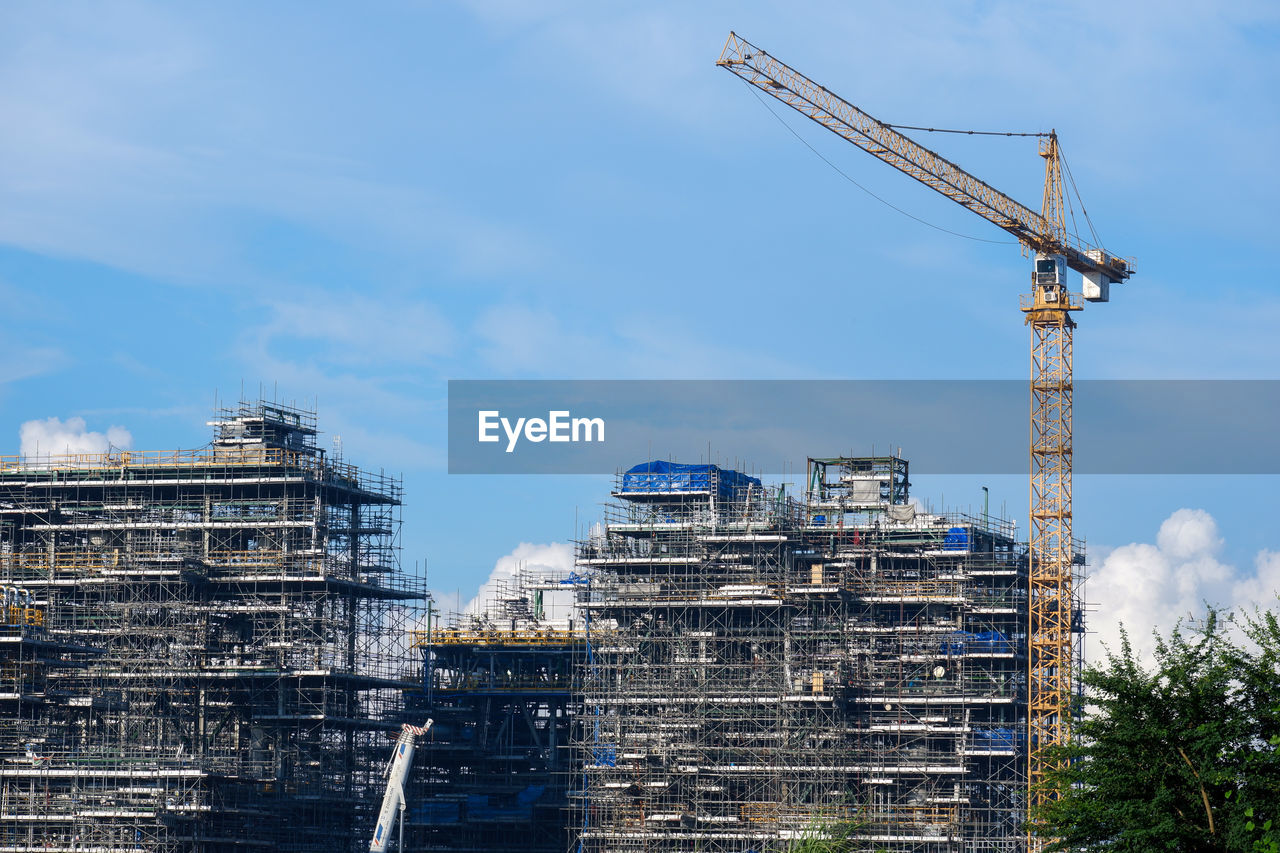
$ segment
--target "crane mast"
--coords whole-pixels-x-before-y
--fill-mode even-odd
[[[1065,285],[1068,267],[1084,275],[1083,298],[1097,302],[1109,301],[1109,284],[1125,281],[1133,272],[1131,263],[1066,231],[1061,159],[1056,133],[1044,134],[1039,150],[1045,161],[1045,183],[1041,212],[1033,211],[813,81],[731,32],[717,64],[850,142],[1012,234],[1035,258],[1031,292],[1021,298],[1020,307],[1031,330],[1029,542],[1027,805],[1031,810],[1051,796],[1042,783],[1055,765],[1045,748],[1066,743],[1070,735],[1074,641],[1075,554],[1072,535],[1072,475],[1073,331],[1076,325],[1071,315],[1083,306]],[[1045,841],[1029,835],[1028,846],[1037,850]]]

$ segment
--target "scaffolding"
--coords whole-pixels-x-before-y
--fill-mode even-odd
[[[607,853],[642,851],[782,851],[807,838],[847,838],[869,849],[931,853],[1023,850],[1026,778],[1027,554],[1010,523],[987,516],[923,512],[909,500],[908,463],[896,457],[810,459],[806,492],[801,498],[719,467],[651,463],[620,475],[601,533],[578,544],[578,564],[587,581],[578,591],[590,638],[578,660],[583,704],[574,740],[582,775],[575,791],[583,816],[575,850]]]
[[[0,458],[0,581],[30,592],[44,623],[24,641],[30,652],[5,648],[5,675],[25,680],[0,709],[0,851],[137,851],[218,853],[254,849],[308,853],[362,848],[379,797],[386,750],[399,728],[402,691],[418,682],[418,662],[407,639],[426,598],[422,583],[399,571],[400,481],[332,459],[316,446],[315,412],[260,401],[220,410],[212,421],[214,440],[202,449]]]
[[[566,792],[571,778],[569,730],[578,709],[572,665],[586,639],[581,622],[572,612],[574,577],[568,573],[524,573],[489,585],[486,601],[478,602],[474,612],[448,614],[441,623],[416,633],[415,642],[424,656],[426,679],[420,694],[408,698],[409,705],[435,721],[418,754],[418,771],[411,782],[406,827],[406,849],[458,853],[565,853],[574,819]]]

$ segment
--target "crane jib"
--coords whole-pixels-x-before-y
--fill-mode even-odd
[[[1115,282],[1124,281],[1132,272],[1132,263],[1069,235],[1055,236],[1055,230],[1043,216],[963,170],[959,166],[899,132],[731,32],[717,64],[861,148],[1009,232],[1033,251],[1062,255],[1070,268],[1085,274],[1100,274]]]

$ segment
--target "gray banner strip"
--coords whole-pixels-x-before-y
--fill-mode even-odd
[[[448,472],[459,474],[609,474],[651,459],[711,463],[761,474],[802,472],[805,458],[901,451],[917,474],[1016,474],[1028,471],[1029,391],[1025,380],[453,380],[448,383]],[[1074,385],[1074,466],[1079,474],[1280,474],[1280,380],[1085,380]]]

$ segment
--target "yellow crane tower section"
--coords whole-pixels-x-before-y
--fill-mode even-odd
[[[1072,534],[1073,313],[1083,307],[1077,296],[1096,302],[1108,301],[1110,284],[1125,281],[1133,272],[1132,262],[1087,243],[1066,229],[1060,152],[1055,132],[1041,138],[1040,153],[1045,160],[1045,185],[1040,213],[1028,208],[818,84],[731,32],[717,64],[859,147],[1012,234],[1035,258],[1031,292],[1022,297],[1020,307],[1031,330],[1029,627],[1028,632],[1028,808],[1033,808],[1049,796],[1041,784],[1053,765],[1044,748],[1068,741],[1074,652],[1073,619],[1074,552]],[[1065,288],[1067,268],[1083,274],[1083,294],[1072,294]]]

